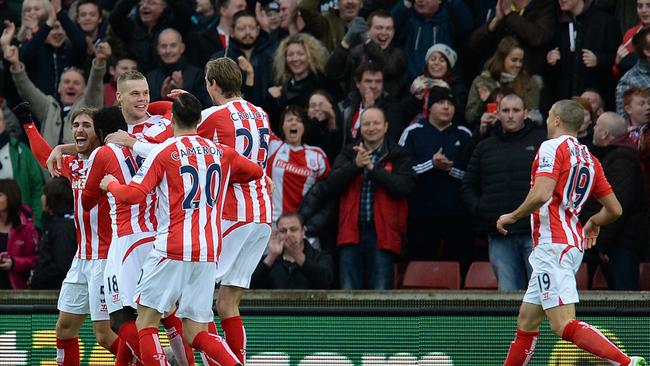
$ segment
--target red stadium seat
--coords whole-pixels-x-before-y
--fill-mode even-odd
[[[597,268],[592,281],[592,290],[608,290],[608,285],[602,269],[602,266],[599,265]]]
[[[588,290],[589,288],[589,278],[588,269],[586,263],[581,263],[581,264],[577,273],[576,274],[576,279],[577,289],[580,290]]]
[[[449,289],[453,290],[460,289],[461,276],[460,275],[460,267],[458,262],[421,261],[413,261],[408,263],[403,277],[402,288],[417,289]]]
[[[645,291],[650,291],[650,262],[645,262],[640,264],[639,270],[640,274],[640,290]]]
[[[498,289],[498,284],[497,279],[490,262],[485,261],[481,261],[479,262],[473,262],[470,266],[467,274],[465,278],[465,282],[464,289]]]

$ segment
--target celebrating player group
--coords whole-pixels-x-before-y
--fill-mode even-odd
[[[59,315],[56,328],[57,342],[57,365],[80,365],[78,331],[89,313],[98,343],[116,356],[115,365],[168,365],[158,335],[158,323],[162,322],[179,365],[195,365],[193,348],[201,353],[205,365],[244,365],[246,353],[246,335],[239,312],[239,302],[270,238],[272,214],[271,203],[272,183],[265,173],[270,131],[268,117],[264,111],[241,98],[242,75],[238,65],[226,57],[206,63],[206,86],[215,106],[202,111],[199,101],[192,95],[181,90],[172,90],[171,102],[150,103],[147,80],[137,71],[127,72],[118,79],[116,96],[119,106],[100,110],[80,109],[71,116],[74,144],[50,147],[37,132],[27,106],[22,106],[21,120],[38,159],[52,174],[66,176],[71,182],[74,194],[78,250],[61,290],[58,303]],[[213,290],[216,282],[221,284],[216,304],[225,338],[220,338],[213,320]]]
[[[71,115],[74,144],[50,147],[35,128],[27,105],[19,107],[19,115],[38,161],[54,174],[68,177],[74,193],[78,251],[60,291],[56,329],[57,343],[57,365],[80,365],[78,331],[89,313],[98,343],[116,356],[115,365],[168,365],[158,335],[158,323],[162,322],[178,364],[185,366],[194,365],[194,349],[199,351],[206,365],[244,365],[246,356],[246,335],[239,312],[239,303],[270,238],[272,214],[271,199],[272,183],[264,173],[271,135],[267,113],[241,98],[242,75],[237,64],[226,57],[206,63],[206,87],[215,106],[202,111],[198,99],[182,90],[172,90],[170,102],[149,103],[148,81],[137,71],[127,72],[118,79],[116,97],[120,106],[98,110],[80,108]],[[542,320],[548,315],[554,333],[615,365],[645,365],[643,358],[627,356],[593,326],[575,319],[575,304],[579,300],[574,277],[585,250],[594,245],[600,228],[621,215],[621,208],[596,158],[574,138],[583,120],[582,106],[572,101],[559,101],[550,109],[547,124],[549,139],[541,145],[533,165],[531,191],[519,208],[501,216],[495,225],[505,236],[509,225],[532,214],[534,250],[530,258],[534,270],[518,316],[517,331],[504,365],[527,365],[532,356]],[[591,194],[604,206],[582,227],[577,219],[584,203]],[[213,322],[213,287],[220,282],[216,305],[225,337],[221,339]]]

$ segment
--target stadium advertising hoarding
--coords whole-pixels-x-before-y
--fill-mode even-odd
[[[424,365],[432,366],[461,365],[501,365],[514,335],[516,318],[512,316],[262,316],[246,316],[245,323],[249,340],[247,365],[300,366],[333,365],[340,366],[389,366]],[[55,314],[33,314],[29,315],[0,315],[0,365],[55,365]],[[598,327],[628,353],[648,357],[650,350],[650,319],[646,317],[599,317],[590,316],[582,319]],[[531,365],[608,365],[607,363],[593,358],[553,335],[545,322]],[[82,329],[80,339],[82,365],[112,365],[112,356],[95,343],[90,322],[86,321]],[[161,338],[166,342],[163,330]]]

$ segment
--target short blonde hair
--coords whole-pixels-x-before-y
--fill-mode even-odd
[[[216,83],[221,90],[225,98],[241,97],[242,74],[238,64],[232,59],[225,57],[210,60],[206,65],[205,70],[206,79],[209,84]]]
[[[117,86],[118,90],[122,89],[123,86],[125,82],[133,80],[146,80],[145,76],[140,72],[136,70],[130,70],[121,75],[117,81]]]

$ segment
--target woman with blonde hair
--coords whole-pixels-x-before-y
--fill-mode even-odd
[[[505,37],[499,43],[496,51],[486,63],[483,72],[473,80],[469,92],[465,115],[467,124],[471,126],[475,125],[486,110],[486,102],[492,91],[501,86],[509,86],[518,95],[522,98],[532,120],[540,122],[541,116],[538,110],[541,90],[543,85],[541,77],[534,75],[530,75],[523,69],[524,57],[524,50],[515,37]]]
[[[30,39],[37,31],[40,23],[45,21],[48,19],[48,15],[52,6],[50,2],[46,0],[24,0],[22,4],[21,19],[21,25],[17,33],[16,37],[19,42],[23,42]]]
[[[274,79],[277,85],[267,89],[270,97],[266,107],[277,127],[277,118],[287,105],[306,105],[312,92],[318,89],[326,89],[337,101],[340,94],[339,86],[335,82],[325,77],[324,73],[325,65],[329,57],[329,53],[322,43],[312,36],[304,33],[297,33],[286,38],[280,43],[275,54],[273,65]]]

